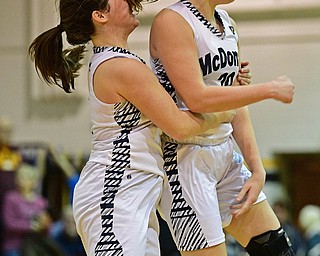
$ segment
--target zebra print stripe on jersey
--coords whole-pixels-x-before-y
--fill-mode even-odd
[[[203,16],[201,12],[199,12],[193,4],[187,0],[180,0],[182,4],[188,8],[193,15],[206,27],[215,35],[224,38],[225,36],[225,29],[223,29],[223,32],[216,28]],[[218,19],[224,28],[224,26],[223,22],[218,12],[216,11],[215,11],[214,15],[216,19]]]
[[[112,156],[112,164],[107,167],[105,173],[104,188],[100,206],[101,210],[102,232],[95,249],[95,256],[105,256],[110,255],[114,256],[123,255],[122,247],[112,230],[113,223],[114,201],[116,194],[117,193],[124,174],[125,168],[130,167],[130,150],[129,135],[133,127],[137,126],[140,120],[141,112],[129,102],[123,102],[115,104],[115,119],[119,126],[122,128],[120,136],[114,141],[114,146]]]

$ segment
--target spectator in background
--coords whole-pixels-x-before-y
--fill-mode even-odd
[[[50,230],[50,235],[63,252],[65,256],[86,256],[86,254],[81,241],[80,237],[77,232],[76,228],[76,224],[73,217],[73,214],[71,205],[67,205],[63,210],[61,220],[53,224]]]
[[[71,205],[68,205],[64,207],[61,220],[53,224],[50,230],[50,235],[56,243],[61,249],[64,253],[65,256],[86,256],[86,254],[81,241],[80,237],[77,232]]]
[[[70,203],[72,203],[73,197],[74,188],[77,182],[78,182],[79,176],[80,175],[75,166],[74,166],[66,153],[56,149],[55,147],[51,146],[49,148],[49,153],[55,163],[61,170],[64,174],[66,178],[68,187],[69,189],[69,195]],[[81,168],[82,169],[83,165]]]
[[[289,215],[288,206],[283,200],[277,200],[279,201],[275,201],[273,205],[273,209],[279,220],[282,225],[283,228],[286,232],[292,244],[292,248],[296,255],[303,255],[304,247],[304,240],[302,235],[299,230],[292,222]]]
[[[73,193],[75,185],[79,178],[79,173],[76,167],[72,162],[69,156],[64,151],[59,150],[52,146],[50,146],[48,151],[50,156],[52,160],[61,170],[65,175],[69,191],[69,196],[70,204],[67,204],[62,210],[62,215],[61,219],[55,222],[50,229],[49,235],[56,243],[58,245],[65,256],[86,256],[84,248],[82,244],[81,239],[76,230],[76,227],[73,215],[72,207]]]
[[[11,144],[12,124],[10,118],[0,117],[0,210],[2,209],[3,201],[4,194],[9,190],[14,189],[15,185],[14,180],[15,172],[20,164],[21,164],[22,158],[17,148]],[[2,251],[3,233],[4,233],[3,228],[3,216],[0,216],[0,251]]]
[[[42,232],[46,233],[50,225],[50,218],[46,211],[48,205],[45,198],[35,192],[35,188],[38,182],[38,172],[31,166],[23,163],[18,169],[15,176],[16,188],[7,192],[4,197],[2,210],[4,227],[4,242],[3,246],[4,250],[4,256],[17,256],[21,255],[20,251],[23,240],[31,233],[35,233]]]
[[[304,237],[306,241],[306,251],[305,255],[308,256],[320,256],[320,207],[315,205],[305,205],[301,210],[299,214],[299,223],[301,227],[303,230]]]
[[[10,119],[8,118],[0,117],[0,170],[3,171],[15,171],[21,162],[21,157],[16,147],[12,146],[11,143],[12,127],[12,123]]]
[[[230,256],[248,256],[247,252],[246,251],[230,234],[226,233],[225,232],[226,239],[225,244],[226,242],[227,255]]]
[[[28,236],[24,240],[21,247],[21,256],[66,256],[54,242],[49,236],[44,236],[39,233],[33,233]]]

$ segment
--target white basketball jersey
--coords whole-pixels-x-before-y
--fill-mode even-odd
[[[132,58],[145,63],[142,59],[125,49],[118,47],[93,47],[94,53],[91,59],[89,69],[89,98],[92,127],[91,131],[93,136],[93,146],[89,160],[106,165],[117,164],[125,168],[129,168],[138,170],[142,170],[163,176],[163,164],[162,153],[160,145],[160,136],[162,131],[158,128],[133,105],[127,101],[112,104],[108,104],[100,101],[95,95],[93,88],[93,78],[96,68],[103,62],[113,58]]]
[[[202,71],[205,84],[209,86],[231,86],[237,76],[239,63],[238,60],[238,37],[228,15],[224,10],[216,9],[214,15],[224,27],[223,33],[216,29],[188,0],[182,0],[168,7],[168,8],[180,14],[188,22],[194,33],[194,37],[198,50],[199,65]],[[170,82],[164,69],[159,59],[151,59],[151,66],[153,71],[157,76],[160,82],[170,94],[176,102],[180,109],[186,110],[188,108],[185,103],[174,89]],[[208,131],[201,136],[196,136],[195,138],[186,140],[185,143],[195,143],[203,138],[207,138],[211,141],[220,140],[229,136],[232,132],[232,127],[230,123],[224,123],[218,127]]]

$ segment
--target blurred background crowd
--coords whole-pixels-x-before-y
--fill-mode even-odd
[[[74,156],[46,144],[41,143],[34,144],[30,143],[18,145],[11,144],[12,122],[7,118],[0,118],[0,208],[1,212],[0,221],[0,246],[2,256],[43,256],[47,255],[82,256],[86,255],[76,230],[72,212],[72,193],[82,168],[88,158],[86,154]],[[320,256],[320,205],[305,204],[299,211],[298,217],[294,220],[291,211],[293,202],[284,196],[279,196],[271,194],[270,198],[274,210],[287,233],[297,256]],[[171,256],[180,255],[175,246],[165,222],[159,217],[161,230],[160,235],[161,250],[163,256]],[[267,196],[269,190],[283,191],[279,194],[285,195],[285,189],[280,177],[267,176],[266,189]],[[246,255],[245,250],[231,237],[226,234],[228,252],[228,256],[237,256]]]
[[[76,231],[71,205],[73,189],[79,175],[79,171],[82,167],[80,162],[77,163],[63,152],[59,152],[49,145],[43,144],[31,144],[15,145],[11,144],[11,140],[12,124],[10,119],[6,118],[0,118],[0,208],[1,212],[0,223],[0,235],[1,255],[6,256],[35,255],[51,255],[82,256],[86,255],[80,239]]]

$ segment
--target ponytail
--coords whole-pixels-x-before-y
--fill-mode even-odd
[[[74,79],[78,76],[78,72],[82,65],[80,62],[84,56],[85,46],[83,45],[73,48],[63,50],[62,32],[64,31],[62,25],[58,25],[58,26],[47,31],[38,36],[31,44],[28,51],[29,55],[34,62],[36,70],[39,76],[42,77],[47,84],[54,84],[62,88],[65,92],[70,93],[75,89],[74,84]]]

